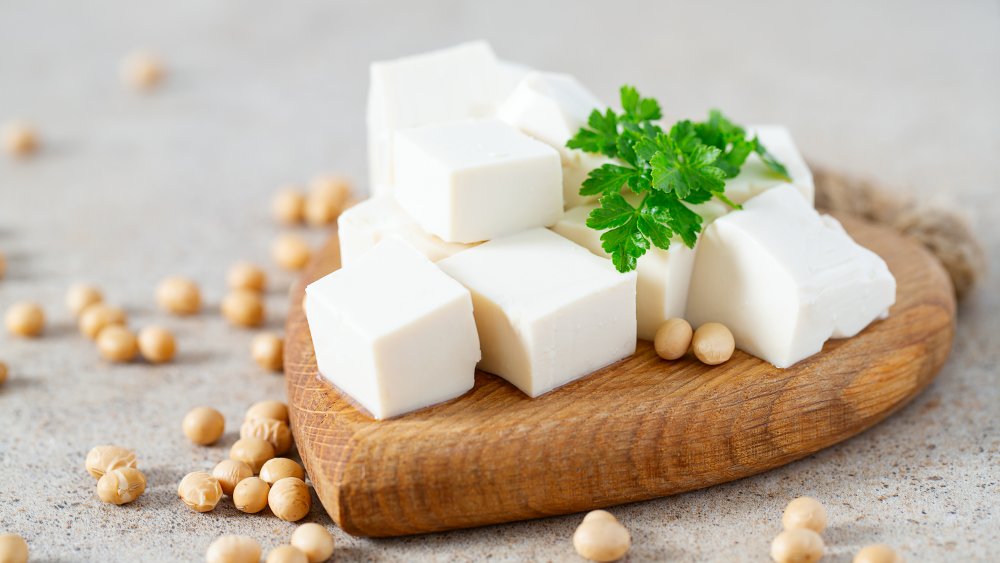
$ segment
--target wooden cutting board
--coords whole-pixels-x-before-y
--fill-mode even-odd
[[[304,285],[339,267],[337,237],[330,239],[293,292],[285,364],[293,432],[303,460],[323,506],[342,529],[353,535],[390,536],[451,529],[577,512],[688,491],[738,479],[786,464],[846,439],[878,423],[916,396],[935,376],[950,352],[954,332],[955,306],[951,285],[939,263],[922,247],[886,228],[842,217],[845,227],[860,243],[884,257],[898,282],[898,300],[887,320],[876,322],[855,338],[828,342],[823,352],[784,371],[738,351],[729,362],[712,368],[689,358],[669,363],[659,359],[649,343],[641,342],[634,356],[533,401],[496,376],[477,372],[474,389],[458,399],[388,421],[374,421],[355,409],[339,392],[319,379],[308,328],[301,306]]]

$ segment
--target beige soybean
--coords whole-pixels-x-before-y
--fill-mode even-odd
[[[307,556],[309,563],[320,563],[328,560],[333,554],[335,547],[334,539],[327,529],[317,523],[308,523],[300,526],[292,533],[291,544]]]
[[[281,455],[287,452],[291,449],[292,441],[292,435],[289,427],[287,423],[281,420],[265,418],[247,417],[242,424],[240,430],[240,434],[241,438],[255,437],[268,441],[273,447],[275,455]]]
[[[185,435],[193,442],[200,445],[210,445],[216,442],[223,434],[225,427],[225,420],[222,414],[216,409],[202,406],[194,408],[186,414],[182,422],[182,428]]]
[[[305,482],[295,477],[287,477],[272,484],[268,496],[268,505],[273,513],[281,519],[290,522],[295,522],[305,517],[311,508],[311,497],[309,489]]]
[[[274,458],[264,463],[260,471],[260,478],[269,484],[273,484],[279,480],[288,477],[294,477],[304,481],[305,475],[303,467],[298,463],[291,459],[285,458]]]
[[[29,558],[29,549],[27,544],[24,539],[17,535],[13,534],[0,534],[0,563],[27,563]]]
[[[308,244],[302,237],[292,234],[286,234],[279,237],[275,242],[272,248],[272,255],[275,262],[285,269],[292,270],[301,270],[307,265],[311,257],[311,251]]]
[[[336,176],[321,176],[314,179],[310,186],[310,192],[306,200],[304,209],[306,222],[314,226],[320,226],[332,224],[346,207],[351,191],[349,183],[343,178]]]
[[[680,318],[673,318],[666,321],[658,328],[654,338],[654,347],[660,358],[667,360],[675,360],[685,355],[691,344],[693,332],[691,325],[685,320]]]
[[[243,327],[256,327],[263,323],[265,316],[264,300],[259,293],[246,290],[234,290],[224,297],[221,306],[221,311],[224,317],[233,325]]]
[[[290,545],[282,545],[271,550],[266,559],[266,563],[309,563],[307,556],[298,549]]]
[[[0,361],[0,387],[7,381],[9,374],[8,366],[4,362]]]
[[[708,365],[717,365],[728,361],[733,355],[735,348],[734,338],[730,330],[722,324],[711,322],[701,326],[694,332],[692,340],[692,349],[695,355],[699,360]]]
[[[282,402],[273,400],[260,401],[254,404],[246,411],[245,418],[266,418],[280,420],[287,423],[289,421],[288,408],[286,404]]]
[[[823,556],[825,551],[825,545],[820,535],[809,529],[802,528],[783,531],[772,541],[770,553],[773,560],[777,563],[813,563],[820,560]]]
[[[4,128],[3,135],[3,144],[6,151],[9,154],[16,157],[26,157],[32,155],[37,152],[40,146],[39,136],[35,128],[30,124],[23,122],[14,122],[9,124]]]
[[[134,451],[123,447],[112,445],[101,445],[93,448],[89,451],[85,459],[85,468],[95,479],[99,479],[106,473],[116,469],[137,467],[137,458]]]
[[[247,513],[257,513],[267,506],[270,484],[257,477],[250,477],[239,482],[234,489],[232,496],[234,504],[238,510]]]
[[[824,506],[815,498],[803,496],[793,500],[787,505],[782,517],[782,523],[784,530],[803,529],[808,529],[821,534],[827,525],[827,516]]]
[[[272,201],[272,210],[275,217],[280,222],[291,225],[303,222],[306,198],[301,189],[293,186],[288,186],[279,190]]]
[[[211,543],[205,555],[206,563],[259,563],[262,551],[260,544],[254,539],[246,536],[228,535],[219,537]]]
[[[45,316],[43,310],[38,304],[31,302],[20,302],[13,305],[8,309],[5,318],[6,329],[14,336],[28,337],[32,338],[41,335],[45,325]]]
[[[261,292],[266,289],[267,276],[263,269],[249,262],[240,262],[232,266],[227,275],[227,285],[234,290],[243,290]]]
[[[890,546],[883,544],[877,544],[864,547],[853,557],[853,563],[904,563],[903,557]]]
[[[92,304],[86,307],[81,313],[78,324],[80,332],[87,337],[91,339],[96,339],[100,332],[106,327],[112,325],[125,325],[127,321],[126,314],[122,309],[110,306],[102,302]]]
[[[166,363],[172,360],[176,353],[176,340],[172,332],[164,328],[156,326],[144,327],[139,333],[138,338],[138,344],[139,350],[143,358],[147,361],[154,364]]]
[[[627,553],[631,545],[631,538],[627,529],[611,514],[602,510],[589,512],[573,534],[573,544],[575,549],[580,556],[593,561],[605,562],[618,560]]]
[[[146,487],[146,478],[139,470],[133,467],[124,467],[108,471],[98,480],[97,487],[98,495],[102,501],[117,505],[130,503],[142,495]]]
[[[272,333],[264,333],[256,335],[252,342],[251,351],[251,358],[262,368],[270,371],[279,372],[283,371],[283,354],[284,340],[279,336]]]
[[[191,315],[199,312],[202,304],[200,289],[194,281],[183,277],[171,277],[162,281],[156,289],[156,301],[161,308],[170,313],[178,315]]]
[[[66,305],[75,317],[78,319],[85,309],[91,305],[103,302],[103,296],[99,289],[93,286],[85,284],[78,284],[73,286],[67,291],[66,300]]]
[[[256,475],[258,473],[265,462],[275,457],[274,447],[266,440],[256,437],[242,437],[233,444],[230,450],[230,459],[242,461],[248,464]]]
[[[135,334],[124,326],[116,325],[109,325],[101,330],[96,341],[98,350],[103,358],[109,361],[119,363],[128,362],[134,359],[139,351],[138,340]]]
[[[214,509],[223,496],[223,491],[219,480],[208,472],[202,471],[198,471],[187,474],[178,485],[178,495],[185,504],[196,512],[207,512]]]
[[[253,471],[249,465],[244,462],[230,459],[226,459],[218,463],[213,469],[211,475],[218,479],[224,493],[231,496],[237,484],[243,480],[253,476]]]
[[[146,52],[135,52],[126,57],[122,63],[121,72],[122,81],[127,85],[139,90],[150,90],[163,80],[165,73],[164,65],[160,59],[154,55]]]
[[[323,197],[333,201],[342,206],[346,205],[351,196],[351,186],[349,181],[345,177],[334,174],[322,174],[313,178],[309,185],[311,195]]]

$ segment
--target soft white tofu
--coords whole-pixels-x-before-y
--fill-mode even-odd
[[[550,147],[495,119],[445,123],[397,131],[394,142],[394,158],[396,179],[395,194],[400,204],[424,230],[448,242],[470,243],[482,241],[535,227],[552,225],[560,218],[563,208],[560,163],[558,153]]]
[[[595,256],[585,249],[546,229],[540,228],[493,240],[441,261],[437,266],[472,291],[476,322],[483,353],[480,369],[503,377],[532,398],[584,376],[634,353],[636,346],[635,297],[636,274],[619,274],[609,260]]]
[[[371,65],[367,112],[369,179],[373,194],[389,193],[394,182],[391,165],[393,131],[433,123],[493,115],[498,102],[509,90],[510,76],[499,68],[498,61],[491,47],[484,41],[476,41],[439,50],[388,61],[376,62]]]
[[[446,242],[435,236],[427,233],[401,208],[392,196],[380,196],[367,199],[343,212],[338,219],[338,233],[341,255],[341,264],[346,266],[353,263],[384,239],[395,239],[407,242],[431,261],[435,262],[471,247],[472,245]]]
[[[563,171],[564,202],[567,208],[580,205],[595,198],[578,195],[580,188],[590,171],[611,160],[605,157],[565,147],[566,143],[582,126],[586,125],[589,114],[595,109],[604,110],[606,106],[570,75],[539,72],[531,72],[525,76],[499,108],[496,116],[531,136],[557,149],[560,154]]]
[[[895,301],[896,282],[882,259],[853,241],[834,218],[819,215],[792,185],[784,185],[768,190],[746,202],[743,210],[730,213],[709,225],[700,239],[689,294],[686,317],[695,326],[708,322],[722,322],[732,331],[738,348],[763,359],[780,368],[788,367],[820,351],[827,339],[852,337],[876,319],[885,317]]]
[[[498,104],[503,102],[507,97],[517,86],[525,76],[534,71],[530,66],[518,62],[500,59],[498,65],[499,80],[501,85],[498,91]]]
[[[441,271],[417,250],[398,240],[385,240],[353,263],[322,278],[306,287],[306,313],[320,374],[378,419],[389,418],[458,397],[473,387],[475,366],[480,359],[480,351],[469,291]]]
[[[637,263],[636,305],[637,331],[638,338],[652,341],[658,328],[667,320],[673,318],[684,318],[689,286],[696,252],[679,240],[674,240],[667,251],[653,246]],[[590,204],[572,208],[551,228],[554,232],[589,250],[596,255],[606,258],[611,256],[602,249],[600,238],[603,232],[586,227],[586,220],[595,205]]]

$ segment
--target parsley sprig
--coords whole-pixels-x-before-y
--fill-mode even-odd
[[[661,107],[655,99],[642,97],[634,87],[626,85],[620,89],[622,112],[618,113],[609,108],[602,112],[596,109],[590,114],[587,126],[580,129],[567,143],[567,147],[604,155],[617,160],[590,171],[580,190],[582,196],[600,196],[600,206],[593,210],[587,220],[588,227],[602,231],[602,247],[609,253],[616,268],[623,273],[636,269],[637,261],[652,245],[667,250],[676,234],[688,247],[693,247],[702,228],[702,217],[685,205],[703,203],[714,197],[734,208],[740,207],[725,197],[725,181],[736,176],[751,153],[756,153],[775,174],[788,180],[788,171],[766,149],[756,136],[748,138],[745,129],[733,123],[717,110],[711,110],[708,120],[700,122],[680,120],[665,132],[657,122],[662,118]],[[634,207],[621,193],[624,187],[643,197]]]

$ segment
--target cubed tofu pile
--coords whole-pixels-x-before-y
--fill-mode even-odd
[[[749,129],[789,171],[791,183],[775,176],[754,153],[737,176],[726,183],[726,195],[744,208],[735,212],[717,200],[693,206],[707,225],[694,249],[677,240],[668,250],[652,248],[629,274],[618,273],[601,246],[600,233],[584,224],[595,203],[578,193],[589,172],[610,160],[564,146],[602,102],[571,76],[537,71],[498,59],[485,41],[372,65],[368,107],[369,160],[372,197],[344,212],[339,221],[342,268],[308,286],[305,306],[320,373],[376,419],[393,417],[460,396],[473,387],[475,368],[504,379],[534,398],[634,354],[637,338],[651,340],[664,321],[681,316],[695,325],[719,322],[731,328],[737,348],[784,368],[819,352],[827,339],[851,337],[886,313],[895,300],[895,281],[882,259],[855,243],[835,220],[813,210],[813,178],[786,128],[760,125]]]

